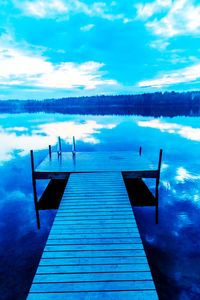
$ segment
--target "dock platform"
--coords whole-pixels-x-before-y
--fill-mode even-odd
[[[142,155],[135,151],[113,151],[109,152],[103,151],[102,152],[98,151],[99,152],[78,152],[74,155],[70,152],[63,152],[59,157],[56,152],[52,152],[50,156],[46,156],[46,157],[39,165],[35,170],[35,175],[37,179],[64,179],[71,173],[101,172],[122,172],[126,175],[134,176],[134,173],[136,178],[143,178],[145,177],[156,178],[158,169],[157,165],[151,162]]]
[[[27,300],[40,299],[60,299],[95,300],[106,299],[111,300],[134,299],[153,300],[158,298],[154,283],[129,199],[121,172],[117,171],[120,167],[117,161],[115,165],[116,172],[103,172],[73,173],[72,168],[56,169],[56,171],[70,171],[70,175],[42,256],[28,296]],[[49,163],[45,162],[35,171],[50,174],[56,174],[55,168],[49,169]],[[78,163],[78,156],[75,168],[79,167],[79,172],[84,166]],[[99,166],[100,170],[108,168],[105,160],[104,166]],[[149,171],[140,168],[135,171]],[[89,167],[95,170],[94,165]],[[55,163],[52,157],[52,165]]]

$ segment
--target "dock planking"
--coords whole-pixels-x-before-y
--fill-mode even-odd
[[[69,173],[80,173],[80,177],[75,178],[77,179],[71,184],[75,186],[78,180],[79,184],[74,188],[79,187],[81,176],[87,172],[98,172],[99,176],[98,181],[95,177],[91,178],[91,182],[95,183],[98,187],[98,182],[100,179],[104,179],[105,172],[111,173],[109,176],[109,181],[105,181],[105,187],[107,186],[109,189],[109,184],[112,184],[117,187],[118,180],[112,176],[112,172],[128,172],[127,176],[134,177],[134,173],[136,177],[151,177],[155,178],[157,173],[157,166],[151,162],[143,156],[139,156],[137,152],[133,151],[119,151],[107,152],[101,151],[103,152],[76,152],[76,155],[74,155],[70,152],[64,152],[58,157],[57,153],[53,152],[51,153],[51,157],[47,156],[38,166],[35,171],[35,175],[37,179],[46,178],[61,178],[65,179]]]
[[[28,300],[35,299],[106,299],[110,300],[119,299],[158,299],[151,273],[135,219],[122,176],[121,172],[107,172],[105,173],[71,173],[52,227],[42,256],[28,296]]]

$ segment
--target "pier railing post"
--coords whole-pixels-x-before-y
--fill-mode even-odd
[[[37,199],[36,184],[36,180],[35,176],[34,165],[33,150],[30,151],[31,156],[31,160],[32,174],[33,191],[34,197],[35,210],[36,214],[37,224],[38,229],[40,229],[40,221],[39,217],[38,204]]]
[[[158,224],[158,203],[159,193],[158,189],[159,187],[160,175],[161,163],[163,150],[161,149],[160,148],[159,161],[158,166],[158,170],[156,180],[156,191],[155,195],[156,201],[156,224]]]

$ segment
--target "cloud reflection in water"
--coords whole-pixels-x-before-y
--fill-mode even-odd
[[[168,123],[163,121],[159,119],[152,119],[154,120],[146,121],[138,121],[138,126],[145,127],[153,128],[161,130],[162,132],[166,132],[171,133],[178,134],[184,138],[196,141],[200,141],[200,128],[194,128],[190,126],[186,126],[181,124],[172,123]]]
[[[89,120],[83,123],[73,121],[57,122],[42,124],[43,125],[34,126],[34,129],[30,128],[32,132],[28,132],[28,128],[24,127],[10,127],[6,128],[0,127],[0,138],[1,142],[0,155],[0,163],[11,160],[14,156],[14,151],[18,150],[21,156],[29,154],[30,149],[36,150],[40,150],[47,149],[49,144],[54,145],[57,143],[57,137],[59,136],[67,143],[72,144],[72,137],[75,136],[77,140],[92,144],[96,144],[101,141],[93,135],[99,134],[101,129],[112,129],[117,125],[113,123],[109,124],[101,124],[93,120]]]

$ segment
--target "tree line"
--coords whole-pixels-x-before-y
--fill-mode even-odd
[[[0,112],[8,112],[12,113],[23,112],[37,112],[42,111],[47,112],[74,113],[78,113],[83,114],[87,113],[98,114],[132,114],[151,115],[155,116],[166,115],[170,116],[177,115],[199,115],[200,111],[200,92],[184,92],[180,93],[174,92],[164,92],[148,93],[133,95],[99,95],[93,96],[71,97],[66,97],[57,99],[53,98],[52,99],[36,100],[31,99],[23,100],[5,100],[0,101]]]

